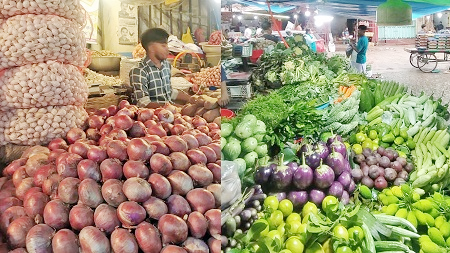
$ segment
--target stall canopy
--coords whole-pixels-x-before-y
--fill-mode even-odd
[[[383,0],[304,0],[300,1],[284,0],[270,0],[272,12],[279,13],[289,11],[298,7],[313,9],[318,9],[321,14],[332,14],[350,17],[372,20],[376,20],[376,10],[379,4],[386,2]],[[449,9],[450,7],[450,0],[403,0],[412,7],[413,13],[413,19],[421,17]],[[264,4],[264,0],[245,0],[241,1],[226,1],[230,3],[238,3],[258,7],[264,10],[268,9],[266,4]]]

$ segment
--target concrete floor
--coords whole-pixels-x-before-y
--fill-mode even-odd
[[[450,73],[446,73],[450,66],[450,62],[438,62],[436,69],[440,73],[425,73],[411,65],[409,61],[410,54],[403,49],[408,48],[414,48],[414,40],[405,41],[393,41],[385,43],[380,43],[376,46],[370,46],[367,55],[367,64],[371,65],[373,75],[380,76],[380,79],[385,80],[393,80],[408,86],[413,94],[420,94],[423,90],[426,94],[430,95],[434,94],[434,98],[442,96],[444,104],[450,102]],[[347,45],[336,44],[336,53],[344,53]],[[443,59],[443,53],[436,55],[438,59]]]

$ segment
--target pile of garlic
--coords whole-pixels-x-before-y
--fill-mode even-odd
[[[84,10],[80,4],[78,0],[11,0],[2,0],[0,3],[0,19],[6,19],[17,15],[30,14],[35,14],[56,15],[76,22],[81,25],[85,23],[85,14]]]
[[[88,116],[83,106],[87,102],[88,89],[81,70],[87,59],[85,45],[85,39],[80,26],[85,23],[85,11],[78,0],[0,0],[0,145],[10,144],[25,145],[45,145],[52,140],[59,137],[64,137],[71,128],[84,126]]]
[[[119,87],[122,85],[122,81],[120,79],[113,77],[104,75],[88,69],[86,68],[84,71],[84,77],[86,82],[89,87],[93,84],[97,84],[109,86],[114,87]]]
[[[83,106],[87,100],[88,96],[88,91],[82,74],[78,68],[74,66],[53,61],[23,66],[15,68],[7,69],[3,76],[0,77],[0,82],[5,84],[0,87],[0,107],[5,109],[42,107],[64,105],[72,105]]]
[[[86,61],[85,39],[77,23],[61,17],[52,15],[44,15],[26,14],[12,17],[7,19],[0,27],[0,69],[36,63],[45,62],[51,60],[56,60],[61,62],[78,66],[82,66]]]

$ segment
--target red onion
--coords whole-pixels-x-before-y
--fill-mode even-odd
[[[147,108],[140,108],[137,113],[137,120],[141,122],[144,122],[150,119],[154,116],[154,110]]]
[[[11,188],[6,188],[0,191],[0,199],[6,198],[9,197],[15,197],[15,188],[13,187],[9,187]]]
[[[7,235],[9,245],[12,249],[24,247],[26,246],[26,236],[28,232],[35,224],[32,218],[25,216],[18,218],[12,222],[9,226],[7,230],[6,237]]]
[[[123,202],[127,201],[127,199],[122,189],[123,189],[123,185],[122,181],[115,179],[107,179],[109,180],[105,181],[101,189],[102,195],[105,201],[110,205],[116,207],[120,205]]]
[[[9,197],[1,199],[0,206],[0,217],[3,212],[10,207],[15,206],[23,206],[22,201],[15,197]]]
[[[173,114],[178,113],[177,107],[172,104],[168,102],[166,102],[163,107],[165,109],[173,113]]]
[[[197,133],[199,134],[195,134],[194,136],[197,140],[199,144],[199,146],[205,146],[211,143],[212,142],[212,138],[207,135],[204,133]]]
[[[168,213],[173,214],[182,218],[192,212],[192,210],[187,200],[183,197],[179,195],[174,194],[169,197],[166,201],[168,209]]]
[[[182,119],[183,119],[190,124],[192,124],[192,122],[193,118],[187,115],[182,115]]]
[[[169,148],[172,152],[181,152],[185,153],[188,149],[188,146],[185,140],[178,136],[168,136],[164,141],[165,143]]]
[[[41,220],[43,217],[44,209],[47,204],[50,200],[48,196],[45,194],[41,192],[35,192],[25,196],[23,204],[24,210],[29,217],[35,218]]]
[[[115,128],[111,130],[111,132],[106,136],[113,139],[114,140],[124,140],[128,138],[127,134],[124,130],[116,128]]]
[[[110,242],[104,233],[102,232],[97,228],[92,226],[89,226],[82,229],[79,234],[79,239],[81,247],[81,252],[86,253],[111,252]]]
[[[162,249],[160,253],[189,253],[186,250],[181,247],[174,245],[168,245],[166,246]]]
[[[88,150],[87,154],[87,158],[92,161],[98,163],[99,163],[108,158],[106,150],[104,147],[93,146]]]
[[[101,108],[97,110],[96,115],[97,115],[103,118],[106,118],[110,116],[109,111],[109,110],[105,108]]]
[[[79,253],[80,251],[80,246],[78,236],[72,231],[68,229],[61,229],[53,236],[52,243],[52,247],[53,253]]]
[[[16,191],[16,197],[23,201],[24,197],[24,196],[27,191],[35,185],[33,183],[34,179],[30,177],[22,180],[20,184],[17,186]]]
[[[221,140],[220,139],[221,135],[221,133],[220,129],[217,129],[210,131],[208,135],[210,137],[215,141]]]
[[[104,202],[101,191],[101,187],[95,180],[88,178],[80,182],[78,189],[79,203],[82,203],[92,208],[96,208],[99,205]]]
[[[219,125],[213,122],[212,123],[208,123],[207,125],[210,131],[211,130],[220,129]]]
[[[77,166],[79,162],[84,159],[80,155],[71,153],[64,153],[58,158],[56,162],[57,170],[58,174],[63,178],[68,177],[78,177],[77,170]]]
[[[141,138],[135,138],[131,140],[130,141],[126,150],[129,158],[130,160],[141,161],[148,161],[153,154],[156,150],[156,147],[149,144],[145,139]]]
[[[150,126],[147,126],[147,133],[151,135],[156,135],[160,137],[162,137],[167,136],[167,132],[163,129],[162,125],[158,123],[159,124],[148,127]]]
[[[155,153],[159,153],[164,155],[168,155],[170,154],[170,150],[169,149],[165,143],[161,141],[153,141],[149,143],[156,147]]]
[[[185,171],[190,167],[191,163],[189,159],[184,153],[180,152],[172,152],[169,157],[172,163],[173,167],[174,170],[178,170]]]
[[[52,227],[57,230],[68,227],[69,225],[69,206],[65,204],[60,200],[58,199],[54,199],[47,203],[44,209],[43,215],[44,221],[46,224]]]
[[[149,175],[150,174],[149,170],[145,164],[141,161],[136,161],[128,160],[123,166],[123,173],[125,177],[125,178],[138,177],[146,179]]]
[[[145,202],[148,198],[149,199],[152,193],[152,189],[149,183],[145,180],[141,178],[137,177],[133,177],[126,180],[123,185],[123,192],[127,198],[131,201],[141,202]]]
[[[122,109],[130,105],[130,103],[126,100],[121,100],[119,103],[119,104],[118,108],[121,109]]]
[[[78,140],[82,139],[86,139],[86,135],[84,131],[82,129],[78,128],[71,128],[67,133],[66,138],[69,144],[73,144],[74,143]]]
[[[143,137],[146,135],[146,127],[143,123],[139,121],[135,121],[132,126],[128,131],[130,137],[136,138]]]
[[[167,134],[170,133],[172,128],[173,128],[173,124],[165,122],[162,122],[161,124],[164,130]]]
[[[206,146],[209,147],[215,151],[217,159],[219,159],[221,156],[221,148],[219,143],[211,143]]]
[[[103,135],[108,135],[113,129],[113,125],[111,124],[104,124],[100,129],[99,133],[101,134],[99,135],[105,136]]]
[[[171,185],[172,189],[172,194],[178,194],[183,196],[187,194],[188,192],[194,188],[193,183],[193,181],[189,175],[182,171],[173,171],[167,178]]]
[[[106,147],[110,141],[114,140],[113,139],[106,136],[103,136],[99,139],[98,144],[99,146],[105,149],[106,152]]]
[[[199,147],[199,143],[195,137],[193,135],[189,134],[184,134],[180,137],[185,140],[188,146],[188,149],[195,149]]]
[[[172,192],[172,188],[170,183],[168,179],[165,177],[157,173],[154,173],[149,176],[148,182],[151,184],[152,188],[152,194],[157,197],[161,199],[165,199],[170,196]]]
[[[199,127],[200,126],[205,126],[207,125],[207,121],[203,118],[197,115],[192,119],[192,123],[195,128]]]
[[[171,134],[174,135],[180,135],[185,131],[188,129],[185,125],[181,124],[175,124],[170,130]]]
[[[156,113],[160,121],[168,123],[172,123],[174,120],[174,116],[172,112],[168,110],[164,109],[163,109]]]
[[[25,150],[22,155],[21,158],[28,158],[28,159],[33,156],[37,154],[44,154],[48,155],[50,152],[50,150],[46,147],[41,146],[39,145],[35,145],[37,146],[32,146],[32,147]]]
[[[24,208],[21,206],[11,206],[3,212],[0,216],[0,232],[6,233],[6,231],[10,224],[16,219],[21,217],[26,216],[26,214]]]
[[[109,112],[109,116],[111,116],[115,115],[118,111],[119,110],[117,106],[115,105],[111,105],[107,108]]]
[[[134,119],[136,115],[137,109],[136,107],[130,105],[125,108],[120,109],[116,114],[116,116],[127,116],[131,118],[132,119]]]
[[[144,139],[148,142],[150,143],[154,141],[157,141],[162,142],[161,136],[160,138],[158,135],[148,135],[148,134],[144,137],[142,138]]]
[[[97,115],[93,115],[88,118],[88,125],[90,128],[99,129],[103,126],[104,122],[104,121],[103,117]]]
[[[68,150],[69,152],[70,153],[77,154],[84,158],[85,160],[87,157],[87,153],[89,149],[89,145],[86,144],[82,142],[78,141],[73,144],[70,145]]]
[[[169,158],[163,154],[155,153],[150,159],[150,166],[151,170],[164,176],[167,176],[172,171],[173,167],[171,162]]]
[[[22,180],[29,177],[26,172],[25,166],[21,166],[14,172],[12,178],[14,186],[16,187],[20,184]]]
[[[132,127],[133,123],[133,119],[129,116],[124,114],[120,115],[118,114],[123,110],[120,110],[114,117],[114,127],[119,129],[128,130]]]
[[[66,150],[62,149],[54,149],[56,150],[52,150],[48,156],[48,162],[53,163],[55,163],[57,158],[62,154],[67,152]]]
[[[121,224],[117,216],[117,210],[113,207],[106,204],[100,204],[95,210],[94,214],[94,218],[95,226],[101,230],[108,234],[112,233],[116,227],[120,227]]]
[[[201,151],[197,149],[193,149],[195,150],[189,150],[187,151],[187,155],[192,164],[206,164],[208,160],[207,159],[206,155]]]
[[[102,181],[101,180],[101,174],[99,166],[97,163],[89,159],[84,159],[79,162],[77,166],[77,173],[79,177],[80,180],[83,180],[87,178],[90,178],[98,182]]]
[[[0,247],[0,252],[4,253],[3,252],[7,253],[5,252],[12,253],[28,253],[26,249],[24,248],[17,248],[11,251],[7,251],[7,248],[5,248],[5,251],[2,251],[1,245]]]
[[[61,181],[58,187],[58,197],[65,203],[70,204],[74,204],[78,202],[78,187],[80,183],[80,179],[72,177],[67,177]]]
[[[132,201],[127,201],[120,204],[117,210],[117,215],[123,226],[123,227],[127,228],[131,226],[134,226],[142,222],[146,217],[146,212],[144,208],[136,202]]]
[[[52,253],[52,239],[55,233],[54,229],[49,226],[45,224],[39,224],[32,227],[29,231],[26,236],[26,246],[28,253]]]
[[[33,177],[37,170],[43,165],[45,165],[49,163],[48,160],[48,155],[46,154],[38,154],[34,155],[29,158],[28,159],[25,166],[26,170],[26,172],[29,176]]]
[[[145,253],[158,253],[160,252],[162,248],[162,244],[158,229],[153,225],[145,221],[140,223],[137,227],[135,231],[135,236],[138,244],[141,250]]]
[[[44,193],[49,196],[53,199],[57,194],[57,189],[59,185],[59,182],[63,179],[60,175],[56,174],[52,174],[43,182],[42,187],[43,193]]]
[[[96,142],[101,138],[100,130],[98,129],[90,128],[86,130],[86,133],[88,140],[92,140]]]
[[[146,128],[149,128],[153,126],[157,126],[159,125],[155,120],[151,119],[144,121],[144,124]]]
[[[72,229],[80,231],[83,227],[94,225],[94,211],[86,205],[80,203],[74,206],[73,206],[69,213],[69,222]]]
[[[218,158],[215,151],[211,148],[207,146],[202,146],[198,148],[200,149],[199,150],[203,152],[207,158],[207,163],[214,163]]]
[[[56,138],[49,142],[48,147],[51,151],[59,149],[67,150],[69,146],[65,140],[61,138]]]
[[[24,200],[30,195],[36,192],[40,192],[43,193],[42,190],[42,188],[40,187],[33,186],[35,187],[32,187],[25,192],[27,193],[25,193],[23,198]]]
[[[8,178],[6,177],[0,177],[0,190],[1,190],[3,186],[8,180]]]
[[[131,234],[128,230],[121,228],[117,228],[112,232],[111,237],[111,244],[112,250],[115,252],[128,253],[138,253],[139,248],[136,239],[133,234]]]
[[[168,207],[164,201],[156,197],[151,197],[141,205],[145,208],[145,209],[148,215],[151,219],[159,220],[163,215],[168,213],[169,211]]]
[[[122,161],[123,161],[127,160],[128,157],[127,152],[127,145],[122,141],[118,140],[114,140],[109,142],[106,148],[107,148],[107,153],[110,158],[116,158]]]
[[[174,244],[178,244],[183,242],[187,239],[188,233],[188,228],[186,222],[181,218],[175,215],[171,214],[167,214],[162,216],[158,223],[158,228],[162,235],[162,240],[163,244],[171,243]]]
[[[123,175],[122,167],[122,163],[117,159],[108,158],[103,161],[100,165],[100,169],[102,176],[102,181],[105,181],[109,179],[121,179]]]
[[[203,133],[208,134],[209,134],[210,130],[206,125],[201,125],[203,126],[198,126],[197,129]]]

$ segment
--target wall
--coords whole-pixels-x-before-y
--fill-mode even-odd
[[[441,20],[444,27],[445,28],[446,28],[450,27],[450,12],[446,11],[444,12],[442,12],[442,16],[440,19],[437,14],[434,14],[433,16],[434,22],[434,26],[437,26]]]

